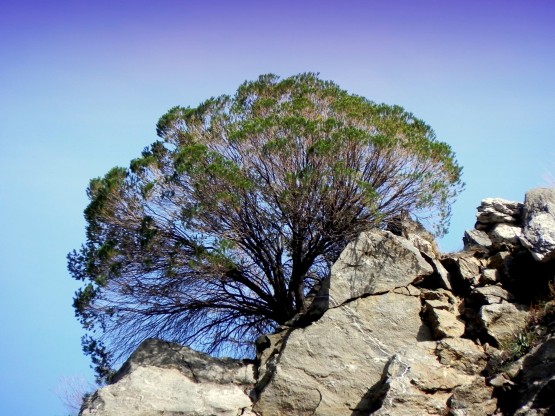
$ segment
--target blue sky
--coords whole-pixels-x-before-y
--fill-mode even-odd
[[[194,105],[212,96],[233,92],[240,83],[268,72],[284,76],[312,70],[350,91],[378,102],[400,105],[432,125],[439,139],[451,144],[464,170],[465,191],[454,206],[451,233],[440,242],[444,251],[459,250],[464,230],[473,227],[476,206],[484,198],[493,196],[522,201],[527,189],[545,185],[544,175],[555,170],[555,4],[551,1],[442,1],[438,0],[348,1],[201,1],[10,1],[0,0],[0,325],[3,331],[0,346],[0,398],[4,414],[61,416],[67,413],[54,391],[62,378],[77,375],[93,380],[88,360],[80,351],[81,330],[71,307],[73,292],[79,287],[67,274],[65,255],[84,241],[85,190],[90,178],[100,176],[115,165],[125,166],[155,139],[155,122],[173,105]]]

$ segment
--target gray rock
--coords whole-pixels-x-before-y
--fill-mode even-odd
[[[518,408],[515,414],[520,416],[537,414],[538,415],[551,415],[555,414],[555,337],[551,337],[541,344],[534,348],[524,357],[519,379],[519,385],[513,390]]]
[[[522,232],[521,228],[522,227],[508,224],[497,224],[490,233],[489,235],[494,246],[495,247],[502,247],[503,245],[507,245],[511,246],[519,243]]]
[[[481,205],[476,209],[478,210],[477,219],[478,223],[486,225],[501,223],[517,223],[521,220],[523,204],[518,202],[510,201],[500,198],[487,198],[481,201]]]
[[[132,372],[137,368],[148,366],[169,369],[177,369],[187,377],[198,382],[207,382],[225,384],[254,385],[253,365],[244,363],[243,361],[229,358],[215,358],[182,345],[155,339],[146,339],[123,365],[114,378],[115,382]]]
[[[440,363],[446,366],[453,367],[467,374],[473,375],[480,374],[487,364],[487,357],[482,347],[477,345],[471,340],[463,338],[445,338],[438,342],[436,350],[436,354]]]
[[[458,258],[458,263],[461,276],[464,280],[468,282],[472,285],[478,284],[482,263],[480,260],[472,256],[466,256]]]
[[[157,414],[202,416],[209,415],[254,415],[251,410],[252,404],[249,393],[254,384],[253,365],[230,359],[216,359],[179,345],[156,340],[147,340],[136,351],[117,374],[115,383],[101,388],[89,398],[80,415],[111,416],[144,416]]]
[[[491,269],[499,270],[503,268],[504,267],[506,262],[510,257],[511,256],[509,252],[507,251],[502,251],[496,253],[489,258],[487,267]]]
[[[494,285],[485,286],[474,289],[471,294],[475,299],[478,299],[481,304],[496,304],[501,303],[505,301],[509,301],[513,300],[513,296],[507,291],[500,286]]]
[[[408,233],[407,240],[418,250],[433,259],[437,259],[441,257],[440,251],[433,237],[427,238],[420,234],[414,234]]]
[[[348,244],[331,270],[329,297],[330,307],[340,305],[349,300],[368,295],[390,291],[396,288],[406,286],[434,272],[431,265],[427,263],[418,250],[407,240],[388,231],[372,230],[361,234],[356,240]]]
[[[524,207],[524,225],[522,235],[520,239],[522,244],[529,249],[534,258],[539,261],[547,261],[555,257],[555,189],[545,189],[542,188],[529,191],[526,195]]]
[[[420,322],[419,313],[421,307],[419,297],[389,292],[385,294],[365,297],[328,310],[323,317],[306,328],[292,330],[283,337],[281,351],[267,358],[268,363],[262,363],[257,389],[262,392],[254,410],[262,416],[297,415],[311,414],[318,415],[350,415],[354,409],[360,408],[373,385],[379,384],[388,361],[395,353],[418,342],[431,339],[430,330]]]
[[[434,271],[433,278],[435,278],[433,282],[433,286],[431,287],[436,287],[449,290],[450,291],[452,290],[451,279],[452,279],[450,274],[438,259],[429,257],[425,254],[423,254],[429,264],[431,264]]]
[[[470,251],[457,253],[446,256],[442,259],[442,263],[451,275],[451,284],[454,284],[453,280],[462,280],[465,286],[476,286],[479,284],[481,271],[484,266],[484,261],[474,256],[474,252]]]
[[[466,230],[464,234],[463,241],[465,249],[474,248],[479,247],[477,248],[481,248],[490,249],[492,246],[492,242],[486,232],[479,230],[474,229],[470,230]]]
[[[255,416],[251,411],[252,404],[248,395],[241,386],[231,384],[227,385],[218,383],[199,383],[187,377],[180,371],[176,369],[147,366],[140,366],[124,376],[116,383],[99,389],[88,401],[80,416],[92,415],[99,416],[138,416],[163,415],[182,415],[199,416],[216,415],[235,416],[239,414]]]
[[[389,221],[386,229],[396,235],[405,238],[410,242],[421,252],[434,259],[439,259],[440,255],[440,251],[435,240],[433,235],[425,229],[425,228],[420,222],[413,220],[405,213]]]

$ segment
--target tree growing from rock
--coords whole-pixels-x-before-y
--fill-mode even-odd
[[[398,106],[376,104],[309,73],[281,79],[271,74],[241,85],[233,96],[225,95],[205,101],[196,108],[174,107],[157,122],[159,138],[126,168],[115,167],[103,177],[91,180],[87,192],[91,202],[85,210],[87,225],[85,245],[68,255],[70,273],[84,284],[74,298],[75,311],[88,333],[83,339],[85,351],[91,355],[100,375],[106,375],[111,361],[123,357],[146,338],[155,337],[187,344],[211,353],[239,355],[258,337],[307,309],[307,293],[328,276],[332,264],[346,244],[366,228],[381,227],[402,211],[433,226],[437,234],[443,233],[450,217],[450,205],[462,188],[461,171],[449,146],[437,140],[431,127]]]

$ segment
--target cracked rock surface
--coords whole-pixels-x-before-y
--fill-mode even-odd
[[[534,320],[538,321],[538,301],[546,311],[546,294],[555,287],[555,261],[551,236],[555,235],[555,223],[551,226],[552,191],[530,191],[525,204],[499,199],[485,199],[479,207],[475,229],[465,233],[465,251],[443,255],[438,254],[435,244],[413,224],[399,224],[397,233],[379,230],[365,232],[347,246],[314,296],[305,314],[297,316],[274,333],[263,335],[256,340],[257,357],[253,364],[246,361],[214,358],[179,345],[156,340],[146,340],[117,373],[115,383],[102,388],[89,398],[80,415],[117,416],[183,415],[278,416],[284,415],[347,416],[387,415],[392,416],[422,415],[461,416],[555,415],[555,323],[552,319],[541,328],[531,326],[530,310],[535,308]],[[507,347],[520,350],[521,357],[508,357]]]
[[[359,403],[368,391],[380,381],[385,366],[395,353],[419,341],[431,340],[430,330],[423,325],[418,315],[422,305],[418,297],[390,292],[382,295],[365,297],[330,310],[318,321],[304,329],[297,329],[285,336],[283,349],[274,367],[270,383],[261,387],[260,398],[253,409],[261,415],[280,415],[299,414],[332,415],[348,414],[359,407]]]
[[[252,405],[249,393],[254,382],[253,365],[230,359],[216,359],[177,344],[152,339],[144,341],[116,375],[116,382],[100,389],[89,398],[80,415],[113,416],[122,416],[181,415],[196,416],[219,415],[225,416],[254,415],[250,410]]]

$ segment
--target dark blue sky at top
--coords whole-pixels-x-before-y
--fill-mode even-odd
[[[155,139],[156,120],[174,105],[194,105],[211,96],[232,92],[245,80],[270,72],[285,76],[312,70],[350,91],[378,102],[401,105],[433,126],[439,139],[451,144],[464,170],[466,189],[453,208],[452,232],[440,241],[444,251],[460,249],[463,230],[473,227],[475,208],[483,197],[497,196],[521,201],[528,188],[545,185],[544,175],[555,172],[555,24],[555,4],[551,1],[328,1],[16,1],[0,0],[0,322],[3,331],[0,346],[0,395],[4,414],[64,416],[64,408],[53,392],[63,377],[77,375],[93,379],[87,358],[81,355],[79,339],[82,333],[71,308],[73,292],[79,287],[67,274],[64,256],[85,241],[83,211],[87,203],[85,192],[88,181],[116,165],[125,166]]]

